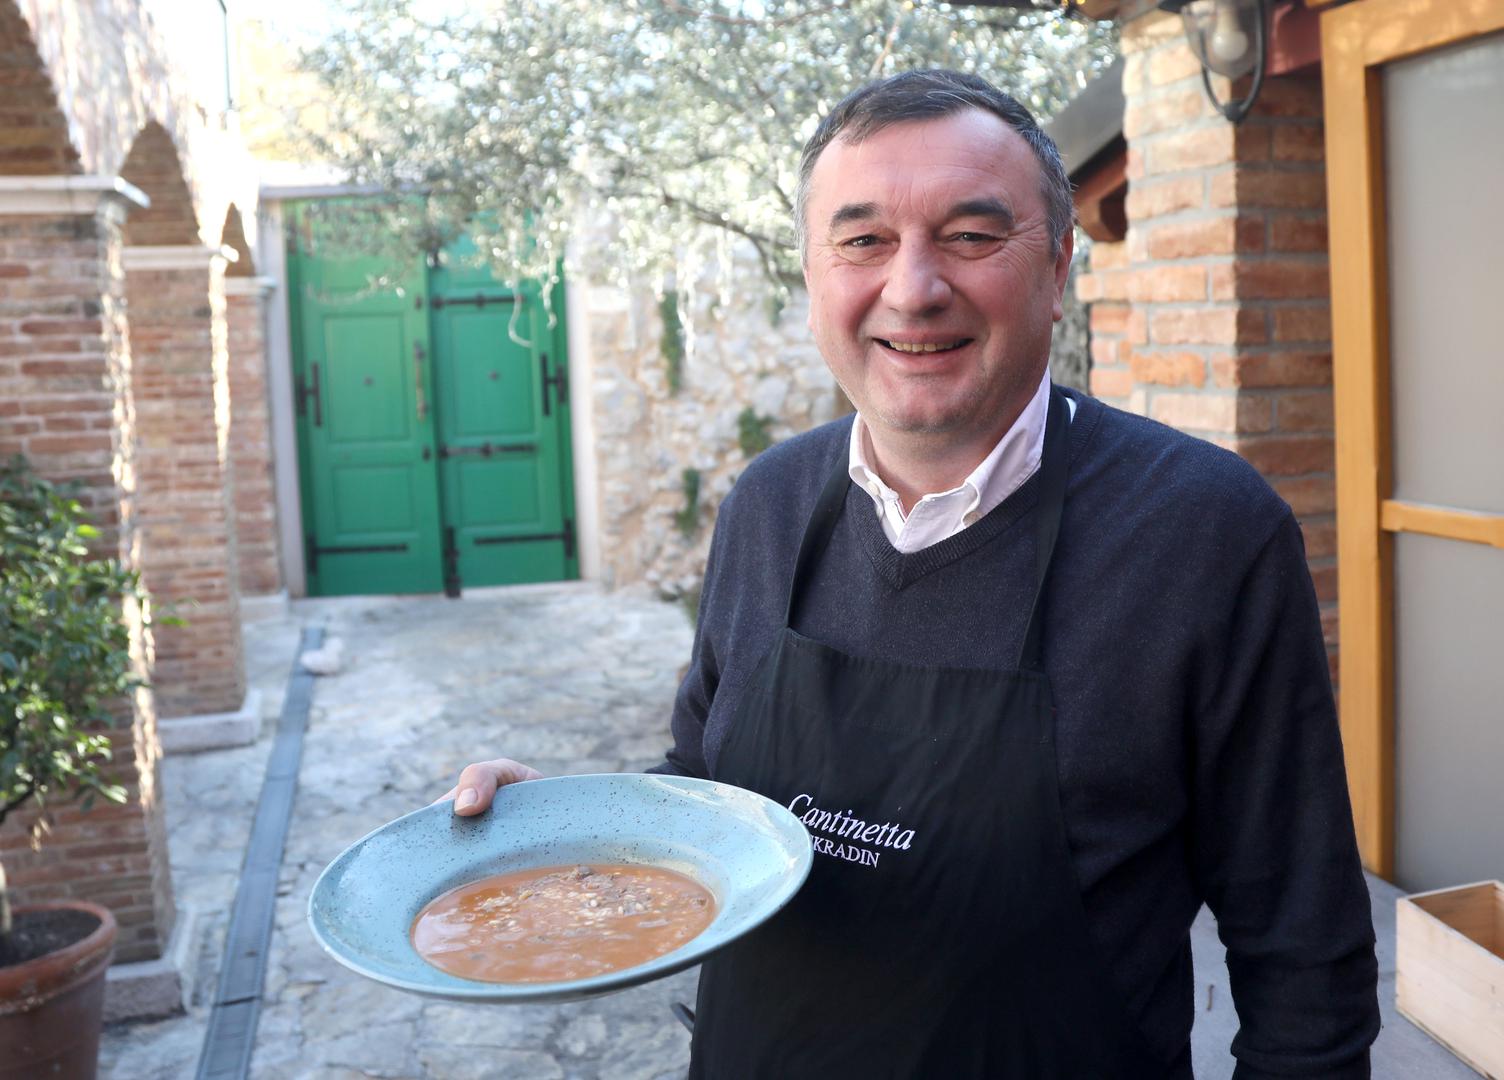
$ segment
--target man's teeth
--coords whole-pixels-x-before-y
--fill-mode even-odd
[[[884,341],[887,346],[897,351],[908,353],[931,353],[950,350],[957,347],[964,342],[960,340],[943,344],[919,343],[907,343],[892,341]]]

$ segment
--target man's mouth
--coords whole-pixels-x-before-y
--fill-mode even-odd
[[[917,354],[939,353],[953,350],[970,343],[972,339],[963,338],[950,341],[918,343],[893,341],[879,338],[878,342],[886,347],[902,353]]]

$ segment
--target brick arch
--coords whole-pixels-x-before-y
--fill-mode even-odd
[[[219,244],[234,249],[239,258],[227,267],[226,275],[230,277],[254,277],[256,273],[253,259],[247,243],[243,225],[243,217],[237,206],[233,203],[228,206]]]
[[[142,190],[151,200],[150,207],[132,210],[125,225],[125,242],[127,246],[195,245],[201,242],[191,194],[187,185],[176,146],[167,130],[158,122],[147,123],[138,134],[120,170],[121,177]]]
[[[80,157],[71,140],[67,121],[61,110],[51,78],[37,50],[30,29],[14,0],[0,0],[0,130],[7,136],[0,143],[0,175],[40,175],[77,174],[81,172]]]

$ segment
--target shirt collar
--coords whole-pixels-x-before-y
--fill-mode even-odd
[[[939,499],[956,502],[957,531],[960,517],[973,513],[979,518],[994,508],[1021,486],[1038,468],[1041,457],[1051,381],[1047,370],[1035,393],[1015,422],[978,466],[956,487],[947,492],[925,494],[922,500]],[[880,514],[888,511],[885,522],[896,512],[902,520],[898,497],[870,464],[867,427],[859,412],[852,426],[849,451],[848,470],[851,479],[872,497]]]

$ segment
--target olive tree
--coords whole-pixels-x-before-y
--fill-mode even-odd
[[[768,279],[781,285],[798,278],[791,216],[799,149],[822,114],[861,83],[898,71],[936,65],[974,72],[1005,88],[1042,116],[1051,114],[1112,59],[1113,30],[1069,17],[1059,4],[952,5],[911,0],[508,0],[447,10],[430,0],[351,0],[335,30],[301,59],[322,87],[317,121],[303,132],[318,156],[344,167],[353,182],[390,194],[382,230],[363,218],[349,229],[355,243],[435,250],[462,230],[479,231],[479,249],[509,281],[527,275],[549,280],[580,223],[608,223],[613,242],[571,251],[593,274],[619,282],[663,282],[687,258],[728,260],[737,241],[752,246]]]

